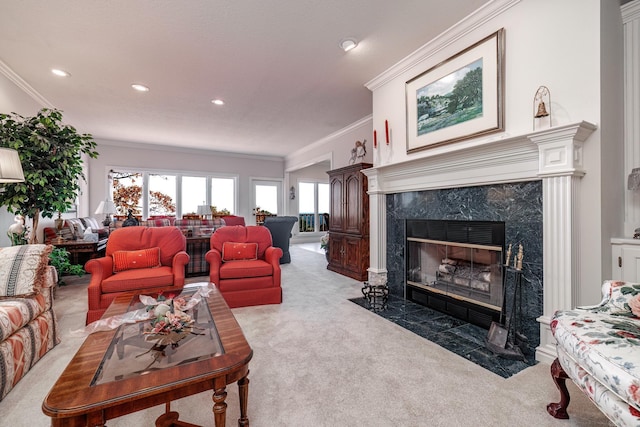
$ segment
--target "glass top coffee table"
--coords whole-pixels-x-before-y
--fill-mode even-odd
[[[188,312],[193,322],[189,324],[189,328],[171,336],[154,334],[149,321],[122,325],[116,329],[89,335],[51,390],[42,405],[43,412],[52,418],[52,426],[87,426],[104,425],[106,420],[165,403],[166,411],[156,422],[156,426],[194,426],[178,419],[178,413],[170,411],[170,401],[212,389],[215,426],[224,426],[226,411],[226,385],[238,382],[240,406],[239,426],[249,426],[246,410],[248,394],[248,364],[252,357],[252,351],[231,311],[215,287],[213,292]],[[145,308],[136,294],[126,294],[115,299],[102,319]],[[196,290],[192,284],[182,295],[187,301]]]

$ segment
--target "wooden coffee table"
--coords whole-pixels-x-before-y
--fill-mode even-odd
[[[178,413],[170,410],[171,401],[208,390],[213,390],[213,407],[215,426],[224,426],[226,413],[226,385],[238,382],[240,411],[239,426],[249,426],[247,411],[249,362],[253,353],[245,338],[241,329],[220,293],[215,289],[212,294],[197,305],[192,316],[201,335],[185,338],[175,349],[167,348],[165,356],[154,362],[148,350],[152,347],[152,343],[141,344],[131,332],[131,326],[141,331],[140,324],[129,325],[126,333],[124,325],[114,330],[93,333],[89,335],[50,391],[42,405],[43,412],[52,418],[52,426],[103,426],[107,420],[165,403],[165,412],[156,422],[156,426],[195,426],[178,420]],[[137,296],[133,293],[116,298],[102,318],[123,314],[140,307]],[[140,360],[146,368],[140,368]]]

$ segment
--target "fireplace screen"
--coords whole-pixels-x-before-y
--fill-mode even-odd
[[[437,293],[483,306],[495,310],[501,310],[502,302],[502,271],[501,267],[502,253],[502,247],[464,243],[447,242],[407,237],[408,251],[407,284],[425,289]]]

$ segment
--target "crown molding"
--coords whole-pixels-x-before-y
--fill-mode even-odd
[[[621,6],[621,10],[623,23],[626,23],[640,17],[640,1],[636,0],[625,4]]]
[[[0,60],[0,74],[4,75],[4,76],[43,107],[51,109],[55,109],[55,106],[50,102],[43,96],[18,75],[6,64]]]
[[[364,126],[372,122],[372,113],[359,120],[337,131],[298,150],[286,156],[284,160],[290,160],[294,157],[309,151],[313,149],[323,145],[332,140],[340,137],[354,130]]]
[[[365,85],[369,90],[373,91],[386,84],[413,67],[451,45],[457,41],[504,12],[522,0],[494,0],[484,5],[471,14],[466,17],[394,65],[378,76],[366,83]]]

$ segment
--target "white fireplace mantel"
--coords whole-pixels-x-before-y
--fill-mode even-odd
[[[459,149],[396,163],[376,166],[362,171],[368,178],[370,202],[370,257],[369,282],[376,284],[387,283],[386,258],[386,212],[385,195],[404,192],[539,180],[543,182],[543,278],[544,282],[543,313],[539,318],[541,343],[536,352],[536,359],[551,362],[556,357],[554,341],[549,328],[550,319],[556,309],[571,309],[576,302],[578,266],[577,249],[577,198],[580,179],[585,173],[582,155],[582,145],[597,128],[594,124],[584,121],[546,129],[522,135],[483,140]]]

